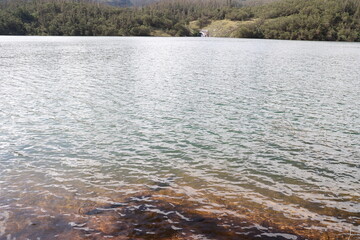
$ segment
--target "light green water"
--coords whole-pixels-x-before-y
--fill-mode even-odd
[[[360,233],[360,69],[360,44],[354,43],[315,42],[197,38],[102,38],[50,37],[0,37],[0,239],[14,238],[21,239],[135,239],[318,239],[326,236],[333,239],[356,239]]]

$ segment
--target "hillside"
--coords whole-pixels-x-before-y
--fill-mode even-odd
[[[178,0],[85,0],[85,1],[98,3],[119,7],[135,7],[144,6],[152,4],[159,2],[178,2]],[[189,2],[197,3],[202,2],[210,2],[208,3],[217,2],[226,4],[230,3],[237,6],[241,5],[246,6],[252,6],[264,4],[271,2],[277,1],[279,0],[183,0],[184,3],[186,1]],[[15,2],[19,0],[0,0],[0,3],[11,2]],[[56,1],[54,0],[48,0],[51,1]],[[26,1],[30,1],[32,0],[28,0]]]
[[[356,0],[339,1],[335,0],[281,0],[265,4],[268,0],[259,1],[259,5],[252,6],[256,0],[243,1],[241,5],[231,1],[207,0],[165,0],[139,8],[121,8],[86,2],[36,0],[23,2],[11,1],[1,5],[0,12],[0,35],[82,35],[97,36],[101,35],[120,36],[147,36],[151,35],[170,36],[197,36],[200,29],[209,29],[212,36],[251,38],[314,40],[349,41],[360,41],[360,1]]]
[[[166,1],[175,1],[173,0],[97,0],[98,2],[103,3],[114,6],[126,7],[133,6],[144,6],[159,2]],[[236,6],[241,6],[239,5],[248,6],[253,6],[260,5],[272,2],[279,1],[277,0],[226,0],[189,0],[192,2],[196,4],[196,3],[201,2],[207,2],[211,3],[212,2],[216,2],[228,4],[230,3]]]
[[[346,2],[317,0],[309,1],[285,0],[266,5],[249,8],[234,9],[226,16],[225,20],[210,20],[207,25],[200,27],[209,30],[210,36],[218,37],[255,38],[277,39],[306,40],[352,41],[360,41],[360,1],[352,0]],[[199,28],[199,21],[194,21],[191,25]]]

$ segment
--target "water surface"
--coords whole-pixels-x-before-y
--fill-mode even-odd
[[[355,43],[315,42],[197,38],[18,37],[0,37],[0,239],[284,239],[360,239],[360,53],[360,45]]]

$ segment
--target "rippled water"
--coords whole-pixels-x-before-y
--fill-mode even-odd
[[[360,239],[360,45],[356,43],[314,42],[199,38],[146,38],[0,37],[0,239],[191,239]]]

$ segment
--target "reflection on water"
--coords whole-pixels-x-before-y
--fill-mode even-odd
[[[360,237],[360,122],[359,75],[360,45],[350,43],[299,42],[258,40],[179,38],[82,38],[60,37],[0,37],[0,239],[168,239],[356,239]]]

